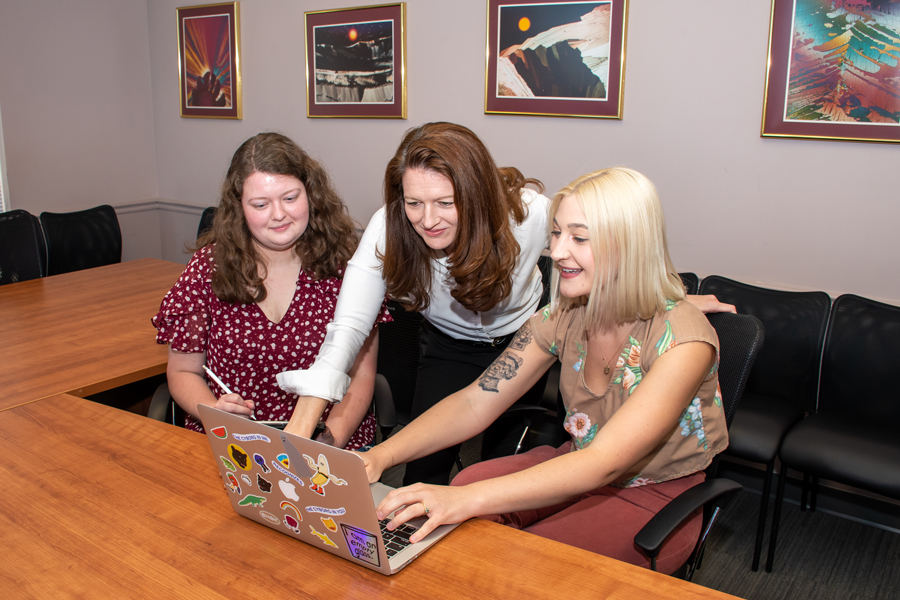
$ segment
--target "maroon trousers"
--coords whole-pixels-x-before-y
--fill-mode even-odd
[[[673,498],[704,480],[706,475],[701,472],[674,480],[632,488],[605,486],[572,498],[562,503],[542,508],[497,515],[487,515],[480,517],[639,566],[649,567],[649,560],[633,542],[634,536],[655,514]],[[457,486],[493,478],[524,470],[568,452],[571,443],[567,442],[558,449],[547,446],[538,447],[526,453],[482,462],[465,469],[450,484]],[[702,516],[700,510],[676,530],[665,543],[657,559],[657,570],[670,574],[679,568],[689,557],[699,537]]]

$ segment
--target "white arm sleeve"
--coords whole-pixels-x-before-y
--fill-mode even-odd
[[[312,396],[322,398],[334,403],[340,403],[349,386],[350,378],[347,374],[354,364],[357,355],[373,327],[384,300],[386,288],[382,276],[382,266],[376,255],[376,248],[384,248],[385,217],[383,207],[372,218],[353,257],[349,262],[343,280],[335,311],[334,319],[327,327],[327,334],[314,364],[307,370],[286,371],[277,375],[278,384],[284,391],[304,396]]]

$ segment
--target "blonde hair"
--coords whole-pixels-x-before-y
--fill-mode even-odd
[[[584,327],[590,330],[605,328],[639,319],[646,320],[664,310],[667,301],[679,301],[685,298],[683,285],[672,263],[668,250],[663,211],[655,187],[645,176],[631,169],[615,167],[583,175],[559,191],[552,200],[550,214],[553,222],[561,201],[570,196],[576,199],[585,215],[595,270],[590,294],[587,301]],[[552,281],[552,310],[583,304],[584,298],[560,298],[559,293],[559,271],[555,266]]]

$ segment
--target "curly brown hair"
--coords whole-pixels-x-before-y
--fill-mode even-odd
[[[340,197],[334,189],[325,169],[290,139],[278,133],[261,133],[245,141],[234,154],[222,186],[220,202],[215,213],[212,228],[198,239],[196,249],[214,243],[214,261],[216,266],[212,279],[212,289],[216,296],[225,302],[247,304],[264,300],[266,296],[265,269],[245,220],[242,204],[244,183],[253,173],[260,172],[296,177],[304,185],[309,207],[309,221],[306,229],[293,247],[293,251],[300,259],[303,269],[318,279],[341,276],[358,243],[356,227]]]
[[[384,181],[384,194],[386,209],[386,242],[383,257],[383,274],[388,292],[393,296],[410,298],[409,310],[421,311],[428,307],[430,299],[431,271],[431,252],[405,215],[402,179],[407,169],[420,169],[437,173],[449,179],[453,186],[458,220],[456,239],[449,253],[450,275],[455,283],[451,296],[469,311],[488,311],[511,294],[513,273],[520,248],[514,236],[510,220],[520,225],[528,214],[521,197],[522,188],[530,183],[543,192],[543,185],[535,179],[527,179],[514,167],[499,169],[481,140],[470,130],[463,126],[444,122],[433,122],[409,130],[387,166]]]

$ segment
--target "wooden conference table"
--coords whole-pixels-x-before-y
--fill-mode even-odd
[[[158,311],[161,299],[183,272],[184,265],[156,259],[142,259],[123,263],[12,284],[0,287],[0,410],[62,393],[84,397],[163,373],[167,363],[167,347],[155,343],[155,331],[149,320]]]
[[[355,565],[236,515],[232,510],[205,436],[72,396],[61,395],[0,411],[0,480],[4,481],[0,502],[0,586],[20,597],[237,598],[518,598],[733,598],[724,594],[479,519],[465,523],[396,576],[386,577]]]

